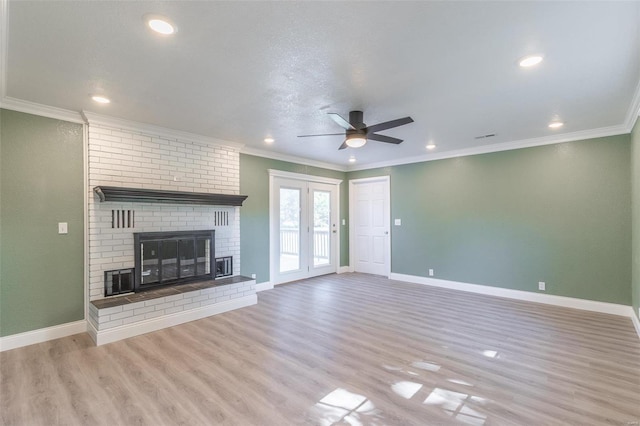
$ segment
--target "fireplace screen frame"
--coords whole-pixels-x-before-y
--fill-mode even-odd
[[[215,230],[199,230],[195,231],[179,231],[134,233],[134,246],[135,268],[134,291],[137,292],[169,285],[176,285],[190,282],[214,279],[216,274],[215,253]],[[157,254],[153,253],[157,259],[156,271],[157,281],[143,283],[143,276],[151,270],[147,264],[143,265],[143,252],[145,243],[157,244]],[[176,261],[175,268],[175,277],[165,278],[163,264],[163,244],[175,246],[176,254],[170,260],[175,257]],[[200,273],[198,263],[197,242],[208,239],[208,259],[204,262],[209,265],[209,273]],[[193,250],[188,260],[193,260],[193,275],[181,276],[182,266],[181,251],[183,246],[187,248],[190,242]]]

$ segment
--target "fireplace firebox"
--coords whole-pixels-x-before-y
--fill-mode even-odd
[[[214,279],[216,275],[215,260],[215,230],[202,230],[198,231],[183,231],[134,233],[135,257],[135,272],[134,287],[136,292],[168,285],[173,285],[207,279]]]

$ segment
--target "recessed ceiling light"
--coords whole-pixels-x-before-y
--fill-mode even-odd
[[[538,55],[531,55],[523,58],[519,61],[519,65],[522,67],[529,67],[534,66],[542,62],[543,58],[542,56]]]
[[[436,148],[436,145],[434,143],[430,143],[426,145],[426,147],[428,150],[432,150]]]
[[[264,139],[264,142],[270,144],[274,142],[276,140],[272,139],[274,138],[268,137]]]
[[[549,128],[556,129],[561,127],[565,124],[563,122],[557,121],[553,121],[555,122],[551,122],[548,126]]]
[[[159,16],[146,16],[145,18],[148,26],[154,31],[160,34],[165,35],[170,35],[176,33],[176,28],[167,18]]]
[[[356,162],[356,158],[352,156],[351,156],[348,161],[351,163],[355,163]]]
[[[96,95],[91,97],[92,100],[98,103],[105,104],[111,103],[109,102],[111,101],[107,98],[102,96],[98,96]]]

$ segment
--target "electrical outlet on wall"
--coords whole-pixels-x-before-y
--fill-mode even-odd
[[[256,279],[256,274],[254,273],[255,274],[251,274],[251,278],[254,279]]]
[[[429,269],[428,271],[428,275],[430,276],[434,276],[434,271],[433,269]]]
[[[541,291],[546,291],[546,286],[545,282],[538,282],[538,289]]]
[[[58,234],[67,234],[68,232],[68,223],[66,222],[61,222],[59,223],[58,224]]]

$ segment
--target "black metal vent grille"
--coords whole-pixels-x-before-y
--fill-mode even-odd
[[[229,212],[227,211],[214,211],[213,218],[214,226],[218,227],[223,226],[229,226]]]
[[[112,212],[112,218],[111,224],[112,228],[135,228],[135,210],[115,210],[115,209],[110,212]]]
[[[105,297],[115,295],[132,292],[134,287],[134,271],[133,267],[128,269],[105,271]]]
[[[233,269],[232,256],[225,257],[215,258],[216,274],[216,278],[221,277],[229,276],[233,275]]]
[[[477,140],[482,139],[494,137],[497,135],[495,134],[484,134],[486,135],[481,135],[473,138]]]

